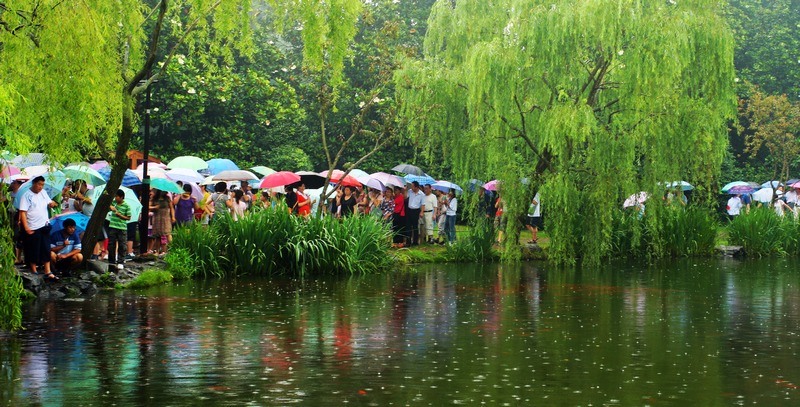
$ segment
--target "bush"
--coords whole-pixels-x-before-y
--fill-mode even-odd
[[[644,217],[640,218],[636,212],[617,210],[613,215],[613,229],[611,235],[612,255],[625,257],[656,258],[671,256],[687,256],[709,254],[713,252],[719,226],[711,210],[700,207],[682,207],[653,205],[648,207]]]
[[[748,255],[761,256],[776,254],[785,254],[787,247],[796,253],[795,233],[796,227],[795,222],[789,217],[782,219],[772,210],[766,207],[751,209],[749,213],[744,213],[734,218],[728,227],[730,244],[742,246]]]
[[[499,257],[498,254],[492,247],[494,243],[494,230],[491,221],[482,218],[477,220],[474,227],[472,228],[467,236],[453,242],[447,246],[446,255],[450,261],[461,262],[471,262],[493,260]]]
[[[183,280],[192,278],[199,269],[194,258],[188,249],[182,247],[170,249],[165,257],[165,261],[168,265],[167,270],[172,273],[176,280]]]
[[[125,285],[125,288],[136,289],[146,288],[159,285],[162,285],[173,280],[173,275],[167,271],[159,270],[146,270],[129,283]]]
[[[190,269],[204,270],[208,268],[220,276],[225,268],[237,274],[289,274],[302,276],[308,273],[369,273],[384,268],[392,260],[388,254],[390,230],[386,224],[373,217],[352,217],[341,220],[329,218],[302,218],[289,214],[287,210],[268,210],[254,212],[234,223],[227,215],[214,220],[210,228],[194,225],[181,232],[180,238],[173,237],[172,251],[186,249],[166,259],[169,265],[184,274],[191,275]]]

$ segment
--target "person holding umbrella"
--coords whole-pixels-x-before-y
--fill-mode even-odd
[[[127,251],[127,221],[131,219],[131,212],[130,205],[124,201],[125,192],[119,188],[115,195],[114,201],[110,207],[112,215],[109,225],[108,234],[108,261],[110,265],[116,264],[117,270],[122,270]]]
[[[308,217],[311,213],[311,207],[316,201],[309,198],[305,193],[306,188],[304,183],[300,183],[296,190],[297,204],[296,202],[297,210],[297,215],[304,217]]]
[[[81,264],[83,260],[81,252],[82,246],[80,238],[76,232],[77,226],[74,219],[66,219],[63,223],[63,229],[55,232],[51,234],[51,247],[50,258],[56,270],[70,270],[75,268]]]

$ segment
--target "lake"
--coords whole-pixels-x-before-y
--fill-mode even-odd
[[[26,331],[0,337],[0,406],[93,406],[288,405],[326,406],[453,405],[735,405],[742,404],[795,405],[800,402],[800,273],[794,259],[764,259],[755,261],[682,259],[651,265],[620,263],[595,269],[554,267],[541,262],[510,265],[432,265],[405,267],[386,274],[301,281],[275,278],[183,282],[142,291],[108,291],[82,301],[34,302],[23,308]]]

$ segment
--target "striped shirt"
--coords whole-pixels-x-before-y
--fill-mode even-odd
[[[116,229],[127,230],[127,220],[120,218],[116,213],[112,213],[110,221],[110,228]],[[116,201],[112,204],[117,210],[119,214],[127,217],[131,216],[130,206],[124,201],[121,203],[116,203]]]

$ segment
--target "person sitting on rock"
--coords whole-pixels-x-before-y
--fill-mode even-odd
[[[56,270],[65,270],[74,269],[82,263],[83,259],[81,252],[82,247],[80,238],[76,232],[76,222],[72,219],[65,219],[63,222],[63,229],[55,232],[51,235],[51,263],[55,265]]]

